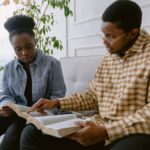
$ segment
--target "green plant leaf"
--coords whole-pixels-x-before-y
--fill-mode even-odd
[[[0,71],[1,71],[5,68],[3,66],[0,66]]]
[[[14,12],[14,15],[21,14],[25,14],[32,17],[34,20],[36,24],[34,31],[35,31],[35,36],[37,43],[37,47],[41,49],[44,53],[49,55],[50,53],[52,56],[54,49],[62,50],[63,48],[62,42],[59,40],[54,36],[52,37],[50,33],[53,27],[56,22],[55,19],[55,15],[49,10],[57,8],[61,10],[64,14],[66,17],[73,14],[70,8],[69,7],[70,0],[41,0],[37,2],[37,0],[33,0],[28,3],[23,3],[21,4],[22,6]]]

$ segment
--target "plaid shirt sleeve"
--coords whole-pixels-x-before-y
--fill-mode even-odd
[[[74,111],[91,110],[97,110],[98,108],[97,100],[96,96],[97,97],[94,89],[96,88],[95,85],[96,85],[95,82],[95,78],[90,84],[86,91],[82,93],[76,93],[70,96],[63,98],[59,98],[61,107],[61,110]]]
[[[137,110],[136,113],[133,114],[129,116],[125,117],[122,119],[117,121],[106,123],[104,125],[107,131],[109,136],[109,140],[108,143],[110,143],[115,140],[123,137],[128,135],[135,134],[150,134],[150,103],[149,103],[141,109]]]

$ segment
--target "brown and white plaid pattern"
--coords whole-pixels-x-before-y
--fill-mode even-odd
[[[111,142],[126,135],[140,133],[150,134],[150,37],[147,32],[141,29],[140,35],[134,44],[126,53],[124,58],[121,58],[114,54],[107,54],[99,67],[97,71],[94,79],[87,90],[83,93],[77,93],[66,98],[62,98],[60,102],[62,110],[73,110],[77,111],[93,109],[99,109],[99,116],[103,121],[109,136],[109,142]]]

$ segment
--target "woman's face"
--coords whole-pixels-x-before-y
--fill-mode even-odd
[[[35,46],[36,44],[34,38],[30,35],[26,33],[21,33],[23,34],[15,35],[11,38],[11,43],[17,56],[20,60],[26,64],[29,64],[34,60],[36,52]]]

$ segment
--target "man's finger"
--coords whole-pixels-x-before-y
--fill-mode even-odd
[[[84,127],[91,124],[91,122],[87,120],[82,120],[84,121],[76,121],[74,122],[77,126]]]
[[[41,106],[42,106],[42,102],[38,102],[36,103],[30,108],[28,108],[30,109],[26,112],[29,113],[36,110],[37,109]]]

